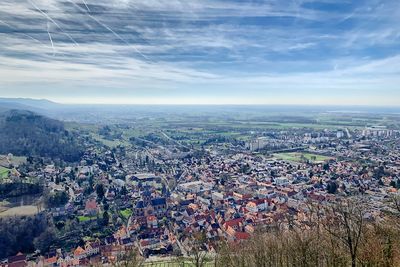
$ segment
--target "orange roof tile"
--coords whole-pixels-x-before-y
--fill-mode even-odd
[[[85,251],[82,247],[78,246],[78,248],[76,248],[74,252],[74,256],[77,256],[82,254],[86,252]]]

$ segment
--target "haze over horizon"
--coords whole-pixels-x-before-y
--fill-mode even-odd
[[[0,97],[14,97],[43,98],[62,103],[91,104],[273,104],[399,106],[400,92],[400,2],[392,0],[343,1],[321,0],[266,1],[204,0],[183,1],[135,0],[24,0],[17,3],[11,0],[5,0],[0,3]]]

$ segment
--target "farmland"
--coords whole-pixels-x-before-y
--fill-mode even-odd
[[[283,153],[273,154],[274,158],[287,161],[296,162],[302,162],[306,161],[313,162],[323,162],[332,158],[325,156],[316,154],[297,152],[292,152],[290,153]]]
[[[23,206],[15,207],[7,209],[4,209],[4,207],[0,206],[0,217],[17,216],[28,216],[32,215],[37,214],[38,210],[37,206],[27,205],[28,206]]]
[[[8,178],[10,171],[10,169],[3,167],[0,166],[0,182],[3,179]]]

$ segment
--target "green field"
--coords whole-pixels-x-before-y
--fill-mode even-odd
[[[3,167],[0,166],[0,179],[8,178],[9,177],[10,169]]]
[[[132,210],[130,209],[126,209],[121,211],[120,210],[121,215],[126,219],[130,219],[129,218],[132,214]]]
[[[141,266],[148,267],[196,267],[194,266],[196,265],[189,261],[182,262],[170,260],[166,260],[164,261],[160,261],[146,262]],[[208,262],[203,265],[205,267],[210,267],[214,266],[214,262]]]
[[[79,223],[80,222],[84,222],[94,220],[98,218],[95,216],[90,217],[88,216],[78,216]]]
[[[129,145],[129,142],[125,140],[108,140],[103,138],[99,135],[96,133],[92,133],[92,138],[100,142],[106,146],[110,147],[108,148],[113,148],[118,146],[120,145],[125,146]]]
[[[315,154],[307,153],[296,152],[293,152],[289,153],[283,153],[273,154],[274,158],[287,161],[298,162],[303,162],[306,160],[310,161],[311,162],[322,162],[331,159],[330,157]]]

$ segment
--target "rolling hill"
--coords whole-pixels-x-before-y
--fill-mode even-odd
[[[45,117],[31,111],[21,110],[8,110],[0,114],[0,154],[4,154],[11,153],[18,156],[37,156],[53,158],[58,158],[70,162],[79,160],[83,152],[82,147],[78,140],[77,135],[66,130],[63,123],[59,121]]]

